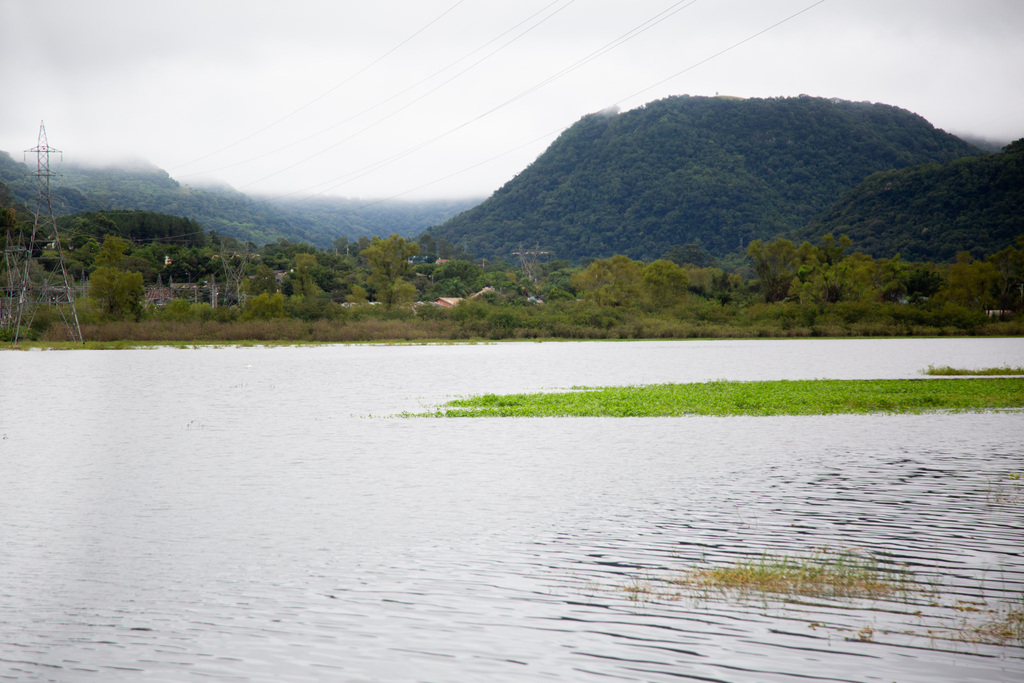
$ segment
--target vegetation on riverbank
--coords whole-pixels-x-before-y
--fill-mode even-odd
[[[1024,281],[1024,239],[980,261],[964,252],[954,264],[906,263],[898,255],[884,260],[849,251],[851,241],[826,235],[818,244],[794,244],[784,239],[750,242],[744,259],[721,263],[697,244],[677,245],[656,260],[644,263],[621,255],[573,264],[565,260],[516,264],[480,260],[426,234],[414,243],[395,234],[386,239],[338,240],[334,250],[281,241],[260,248],[198,233],[190,221],[140,212],[86,214],[69,219],[66,256],[69,273],[77,282],[76,306],[84,340],[222,342],[278,340],[305,342],[446,339],[672,339],[981,335],[1002,336],[1024,335],[1020,283]],[[70,338],[60,312],[50,305],[26,313],[16,339],[54,342]],[[10,229],[30,227],[29,217],[12,210],[0,216]],[[0,343],[14,339],[10,315],[3,314]],[[0,310],[15,309],[14,289],[0,297]]]
[[[592,388],[579,388],[566,392],[502,395],[490,394],[453,400],[422,416],[445,417],[665,417],[691,415],[718,416],[754,415],[814,415],[860,413],[916,413],[936,411],[969,412],[1024,409],[1024,381],[1012,379],[867,380],[787,380],[754,382],[720,381],[701,383]]]

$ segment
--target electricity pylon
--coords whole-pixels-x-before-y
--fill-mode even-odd
[[[540,250],[539,244],[532,250],[523,249],[521,243],[518,251],[512,251],[512,255],[519,257],[521,269],[526,277],[533,282],[537,282],[536,271],[536,266],[539,256],[547,255],[551,252]]]
[[[245,247],[241,254],[236,253],[228,255],[224,240],[221,240],[221,260],[225,273],[226,282],[225,291],[225,304],[229,305],[233,303],[240,306],[245,304],[245,294],[242,284],[244,277],[244,269],[250,256],[248,242],[246,242]],[[232,264],[232,257],[240,255],[240,263]]]
[[[82,337],[76,309],[74,291],[68,275],[60,237],[50,195],[50,179],[57,175],[50,170],[50,155],[61,153],[48,145],[44,126],[41,122],[37,147],[25,151],[37,153],[37,170],[32,174],[37,180],[37,195],[34,221],[31,232],[11,225],[5,237],[5,267],[7,274],[3,304],[0,308],[0,325],[12,329],[11,339],[15,344],[26,335],[39,309],[47,305],[55,308],[71,340],[81,342]]]

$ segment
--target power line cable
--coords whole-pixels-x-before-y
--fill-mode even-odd
[[[617,106],[624,102],[644,93],[700,66],[768,32],[825,2],[827,0],[818,0],[818,1],[762,30],[745,38],[714,54],[645,88],[617,101],[613,106]]]
[[[290,143],[247,159],[211,169],[177,176],[179,178],[186,178],[213,173],[247,164],[306,142],[354,120],[390,102],[424,84],[489,46],[555,5],[566,0],[554,0],[549,4],[470,52],[402,90],[358,112],[339,122]],[[551,18],[576,0],[568,0],[565,5],[457,74],[397,110],[338,142],[286,168],[242,186],[246,187],[266,179],[311,159],[363,133],[404,110],[441,88],[491,57]]]
[[[188,166],[230,149],[264,132],[301,112],[364,73],[388,57],[435,24],[462,4],[466,0],[459,0],[446,10],[415,32],[369,64],[311,100],[289,113],[283,116],[260,129],[221,148],[205,155],[171,168],[170,170],[174,170]]]
[[[292,164],[243,185],[238,189],[244,189],[299,166],[329,151],[379,125],[393,117],[447,85],[505,48],[559,13],[577,0],[568,0],[565,5],[522,32],[493,51],[433,88],[383,117],[342,139]],[[548,7],[556,3],[551,3]]]
[[[467,121],[451,129],[415,146],[381,161],[368,165],[349,173],[300,190],[272,197],[278,199],[345,179],[341,182],[311,195],[322,194],[362,177],[426,147],[486,117],[566,75],[634,38],[696,2],[692,0],[685,4],[686,0],[680,0],[669,7],[627,32],[581,59],[513,97]],[[302,163],[310,157],[287,168],[241,187],[247,187]],[[327,149],[316,154],[324,153]]]
[[[693,5],[698,0],[691,0],[684,5],[685,0],[680,0],[673,5],[650,19],[576,62],[496,107],[490,111],[483,114],[479,118],[487,115],[530,94],[598,58],[641,34],[677,13]]]
[[[396,199],[405,195],[428,187],[483,166],[505,156],[562,132],[564,128],[560,127],[534,139],[482,161],[444,176],[388,197],[367,202],[353,209],[355,211]]]
[[[768,32],[825,2],[825,0],[818,0],[818,1],[762,30],[755,33],[706,58],[695,63],[686,68],[643,89],[627,97],[620,99],[608,108],[617,106],[622,103],[654,88],[662,84],[694,69]],[[560,77],[565,74],[561,72],[550,79],[529,90],[522,93],[491,110],[482,114],[476,118],[417,146],[377,164],[364,167],[365,172],[360,173],[353,178],[342,183],[320,191],[314,194],[322,194],[331,190],[335,189],[341,185],[364,176],[407,155],[411,154],[436,141],[474,122],[529,93],[556,78]],[[578,63],[581,66],[590,60],[585,58]],[[474,165],[464,170],[467,170],[477,167]],[[458,175],[461,171],[450,175]],[[567,127],[561,130],[567,130]],[[314,188],[320,185],[315,185]],[[679,9],[686,9],[684,7]],[[504,155],[498,155],[499,157]]]
[[[685,69],[678,72],[667,78],[661,80],[647,87],[619,100],[610,106],[616,106],[627,100],[654,88],[697,68],[714,59],[745,43],[747,43],[764,34],[786,23],[807,11],[823,3],[826,0],[818,0],[818,1],[793,14],[782,19],[767,28],[762,30],[735,43],[726,48],[715,53],[694,63]],[[549,133],[541,137],[522,144],[514,148],[510,151],[489,159],[487,161],[472,165],[461,170],[438,179],[413,188],[392,196],[387,199],[394,199],[410,193],[419,189],[463,173],[505,156],[514,152],[520,148],[526,146],[551,135],[553,133]],[[380,165],[382,166],[397,160],[397,159],[417,151],[439,138],[451,133],[459,129],[457,128],[444,134],[415,147],[411,150],[401,155],[397,155],[389,160],[387,160]],[[326,189],[318,191],[317,195],[323,194],[341,185],[335,185]],[[369,166],[364,168],[370,170],[355,177],[360,177],[377,169]],[[458,128],[461,128],[473,122],[468,122]],[[560,130],[564,132],[568,128],[561,128]],[[372,206],[378,202],[372,203],[366,206]],[[281,197],[287,197],[290,195],[285,195]],[[280,197],[272,199],[282,199]],[[294,195],[298,193],[290,193]],[[479,119],[480,117],[474,120],[474,121]],[[312,185],[315,187],[319,185]]]

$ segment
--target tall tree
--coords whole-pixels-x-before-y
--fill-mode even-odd
[[[375,236],[371,244],[360,252],[370,268],[369,283],[374,289],[375,299],[389,309],[415,301],[417,289],[404,278],[413,272],[410,258],[418,254],[419,246],[414,242],[408,241],[397,234],[391,234],[386,240]]]
[[[109,234],[105,239],[100,252],[96,258],[97,267],[90,276],[89,287],[89,294],[97,303],[105,315],[110,318],[119,319],[131,316],[137,319],[142,315],[142,298],[145,292],[142,273],[129,272],[119,267],[124,261],[127,245],[124,240]]]
[[[661,309],[681,303],[687,295],[689,279],[685,271],[675,263],[668,260],[662,259],[653,262],[645,266],[642,272],[642,290],[649,305],[655,309]]]
[[[615,255],[610,258],[594,260],[584,271],[572,275],[571,283],[574,288],[585,293],[586,298],[604,305],[621,306],[637,302],[642,298],[641,281],[644,264],[622,255]]]
[[[787,297],[791,283],[796,273],[796,265],[798,261],[797,249],[791,241],[783,239],[778,239],[765,244],[760,239],[751,242],[746,251],[753,262],[755,271],[761,284],[766,301],[770,303],[781,301]]]

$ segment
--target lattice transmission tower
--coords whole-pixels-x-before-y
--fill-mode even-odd
[[[226,282],[225,291],[225,305],[235,304],[242,307],[245,303],[245,293],[242,283],[244,279],[244,270],[250,256],[248,241],[241,253],[235,252],[229,254],[224,240],[221,240],[221,260],[225,273]]]
[[[71,341],[82,342],[82,336],[75,306],[75,293],[68,275],[60,237],[50,195],[50,182],[57,174],[50,170],[50,156],[61,152],[48,145],[45,128],[41,122],[37,147],[25,151],[36,154],[36,171],[32,174],[37,180],[37,196],[34,220],[31,232],[23,227],[11,226],[5,231],[5,270],[7,274],[0,309],[0,326],[11,330],[10,338],[15,343],[26,336],[38,311],[44,307],[55,309]]]
[[[525,276],[534,283],[537,283],[536,268],[538,257],[549,255],[550,252],[541,250],[538,243],[534,249],[524,249],[520,242],[519,250],[511,252],[513,256],[518,256],[521,268]]]

